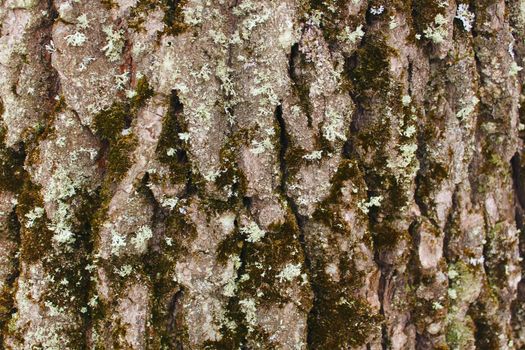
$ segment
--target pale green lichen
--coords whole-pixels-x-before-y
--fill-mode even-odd
[[[110,62],[115,62],[119,60],[121,54],[124,47],[124,30],[120,29],[116,31],[113,30],[113,26],[104,26],[103,31],[106,35],[106,45],[100,50],[103,51]]]
[[[83,14],[77,17],[77,25],[76,23],[77,28],[82,29],[86,29],[90,27],[89,22],[89,20],[86,14]]]
[[[354,44],[361,40],[365,33],[363,30],[363,25],[358,25],[354,31],[350,31],[349,27],[347,25],[343,30],[343,31],[338,37],[340,40],[345,41],[349,43]]]
[[[456,114],[456,117],[461,120],[463,120],[471,116],[473,113],[476,107],[479,102],[478,98],[474,96],[469,103],[466,103],[463,108],[459,110]]]
[[[252,243],[260,241],[265,235],[266,234],[256,223],[252,221],[247,225],[243,227],[241,227],[240,232],[246,235],[246,241]]]
[[[115,75],[114,76],[115,82],[115,86],[117,90],[124,90],[126,86],[129,82],[130,78],[130,72],[127,71],[121,74]]]
[[[523,71],[523,67],[519,66],[514,60],[511,64],[509,71],[509,76],[516,76],[522,69]]]
[[[276,277],[281,281],[279,282],[287,281],[291,281],[301,275],[301,264],[287,264]]]
[[[447,19],[441,14],[437,14],[434,19],[434,23],[426,28],[423,32],[426,38],[437,44],[443,43],[447,35],[447,28],[446,24],[448,23]]]
[[[252,298],[248,298],[246,299],[241,299],[239,302],[240,308],[242,313],[244,314],[245,320],[247,324],[248,332],[252,332],[257,323],[257,312],[256,303],[254,299]]]
[[[42,217],[44,213],[44,208],[40,207],[36,207],[29,212],[25,214],[25,216],[27,220],[25,224],[25,228],[30,228],[34,226],[36,220]]]
[[[470,32],[472,28],[472,25],[474,21],[475,17],[474,13],[470,12],[469,9],[469,5],[467,4],[459,4],[457,9],[455,18],[459,19],[462,23],[464,28],[467,32]]]
[[[338,139],[342,141],[346,141],[347,137],[344,132],[345,128],[345,118],[340,114],[333,110],[334,109],[329,108],[326,112],[325,116],[326,116],[327,121],[325,125],[323,125],[322,130],[323,137],[328,141],[333,142]]]
[[[131,242],[139,253],[143,253],[146,251],[149,240],[153,237],[153,233],[150,227],[146,226],[141,226],[137,231],[134,237],[131,238]]]
[[[301,158],[311,161],[315,160],[319,160],[323,157],[322,156],[323,151],[321,150],[317,151],[314,151],[308,154],[302,156],[304,157]]]
[[[86,35],[78,31],[74,33],[66,36],[65,37],[65,38],[67,45],[77,47],[83,46],[87,39]]]
[[[369,213],[371,207],[380,207],[381,205],[381,201],[383,200],[383,196],[371,196],[368,201],[364,200],[361,200],[358,204],[359,209],[365,214]]]

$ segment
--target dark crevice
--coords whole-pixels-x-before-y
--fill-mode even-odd
[[[418,147],[416,153],[416,157],[420,165],[420,168],[417,172],[415,179],[414,200],[421,214],[426,218],[437,228],[439,228],[439,224],[433,216],[429,212],[428,206],[423,197],[427,190],[426,188],[430,186],[428,183],[430,174],[432,177],[441,176],[440,172],[441,168],[435,167],[437,169],[430,169],[429,161],[426,156],[428,152],[428,141],[424,133],[420,132],[417,137],[417,141]]]
[[[513,182],[515,191],[516,204],[515,213],[516,226],[519,231],[519,255],[521,259],[525,256],[525,234],[524,236],[525,227],[525,175],[523,171],[521,155],[518,151],[511,160]],[[522,277],[518,284],[517,292],[517,296],[512,305],[512,310],[511,315],[514,330],[518,332],[523,328],[523,324],[525,307],[525,276],[522,271],[525,271],[525,259],[523,259],[520,264],[522,272]]]
[[[381,272],[380,277],[378,291],[378,295],[380,306],[380,315],[386,320],[385,314],[384,303],[386,291],[386,285],[387,281],[391,276],[391,272],[384,267],[381,267],[381,263],[378,263]],[[382,323],[381,328],[381,346],[383,350],[389,350],[389,339],[387,325]],[[378,262],[380,257],[376,256],[374,261]],[[375,251],[376,255],[377,255],[377,250]]]
[[[295,43],[291,48],[290,55],[289,54],[288,73],[290,78],[292,82],[292,86],[296,95],[299,100],[300,105],[307,118],[307,125],[312,128],[312,106],[310,101],[309,94],[310,88],[302,74],[300,64],[301,66],[301,53],[299,49],[299,43]]]
[[[513,182],[516,196],[517,200],[517,205],[519,205],[522,209],[525,208],[525,175],[522,171],[521,159],[521,155],[517,151],[511,159],[511,163]]]
[[[279,156],[279,163],[281,175],[280,190],[281,194],[285,199],[292,213],[299,230],[299,241],[304,258],[304,264],[310,280],[313,274],[311,261],[307,250],[304,230],[307,218],[300,215],[297,205],[292,197],[287,194],[287,185],[289,173],[286,163],[286,156],[290,142],[286,127],[286,123],[283,117],[282,106],[280,105],[276,107],[274,115],[279,127],[279,139],[280,143]],[[308,328],[307,335],[307,348],[312,349],[311,331]],[[314,293],[314,303],[315,301],[315,290],[310,282],[310,287]],[[311,313],[314,307],[308,312]]]
[[[6,333],[9,322],[16,313],[18,311],[15,305],[15,283],[20,274],[20,270],[19,251],[18,251],[12,255],[11,260],[12,268],[11,272],[4,281],[4,289],[0,291],[0,349],[4,344],[4,336]],[[20,246],[20,229],[21,225],[15,210],[13,210],[9,215],[7,221],[8,227],[6,231],[11,235],[12,242],[16,244],[17,248]]]
[[[168,307],[168,313],[169,317],[168,322],[167,333],[173,335],[177,334],[180,330],[184,328],[183,313],[183,300],[185,289],[181,287],[171,298]],[[174,350],[184,350],[184,343],[176,336],[172,344]]]
[[[449,248],[454,224],[455,223],[454,216],[459,205],[457,196],[458,198],[459,185],[455,186],[452,196],[452,204],[447,217],[444,229],[443,230],[444,234],[443,249],[443,255],[447,264],[452,263],[455,259],[453,252],[451,252]]]
[[[198,180],[197,175],[193,173],[187,150],[187,145],[184,141],[180,139],[179,134],[187,131],[187,126],[183,115],[184,107],[179,98],[177,90],[172,90],[170,98],[169,108],[164,120],[156,151],[159,161],[167,165],[170,169],[170,175],[175,183],[179,184],[184,183],[185,187],[182,197],[186,198],[198,192]],[[174,150],[174,155],[170,153]]]
[[[304,235],[303,230],[306,220],[306,218],[299,214],[297,205],[293,199],[287,194],[287,184],[289,173],[286,163],[286,156],[289,145],[289,138],[286,129],[286,124],[283,117],[282,106],[280,105],[276,107],[274,115],[278,123],[280,132],[279,137],[280,142],[279,157],[279,163],[281,175],[280,190],[295,217],[296,222],[301,232],[300,237],[302,247],[306,259],[307,257],[304,242]]]

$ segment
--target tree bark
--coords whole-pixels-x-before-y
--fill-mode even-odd
[[[450,0],[158,0],[0,0],[0,139],[0,349],[525,349],[525,280],[521,280],[525,250],[525,172],[522,58],[525,54],[525,2],[521,0],[473,0],[463,3]]]

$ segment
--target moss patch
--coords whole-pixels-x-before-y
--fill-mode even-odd
[[[371,335],[378,334],[382,320],[381,316],[374,312],[366,300],[359,298],[352,297],[347,287],[356,286],[355,282],[359,280],[359,275],[354,275],[345,269],[345,259],[340,261],[339,266],[343,273],[343,281],[333,282],[320,268],[312,280],[312,286],[315,294],[314,305],[308,319],[308,343],[311,349],[342,349],[359,346],[365,344]]]
[[[13,192],[17,192],[23,184],[24,178],[24,172],[23,167],[25,159],[25,153],[23,148],[17,151],[12,148],[6,147],[2,147],[0,150],[0,190]]]
[[[117,182],[122,179],[122,178],[132,165],[132,161],[130,155],[137,145],[137,138],[133,135],[121,136],[123,137],[118,138],[110,148],[108,155],[108,176],[112,182]]]
[[[130,27],[139,29],[147,19],[149,13],[159,8],[164,12],[163,21],[165,25],[164,33],[175,35],[182,33],[187,30],[189,26],[184,21],[184,14],[183,9],[187,2],[187,0],[162,0],[158,1],[150,0],[139,0],[135,6],[130,10]]]
[[[372,35],[365,35],[363,42],[363,46],[357,50],[355,67],[353,68],[347,65],[349,75],[355,95],[358,100],[367,98],[379,93],[386,93],[390,85],[389,64],[389,57],[396,54],[396,51],[385,43],[385,38],[377,34]]]
[[[174,183],[185,183],[191,174],[191,170],[187,155],[187,144],[180,138],[180,134],[187,132],[187,126],[183,114],[183,106],[179,99],[176,91],[173,91],[171,96],[169,109],[163,121],[162,129],[156,151],[157,156],[160,162],[167,165],[170,170],[170,177]]]

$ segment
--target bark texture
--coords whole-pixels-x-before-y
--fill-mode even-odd
[[[525,42],[525,0],[517,0],[147,0],[0,0],[0,337],[1,349],[525,349],[525,280],[521,280],[525,250],[525,172],[523,94]]]

